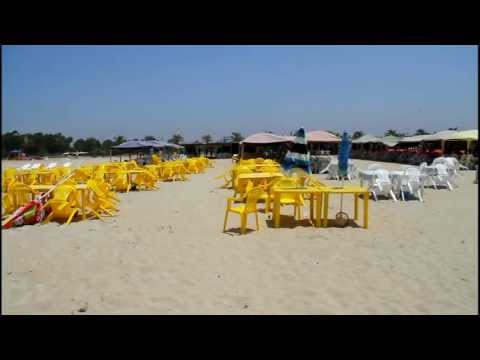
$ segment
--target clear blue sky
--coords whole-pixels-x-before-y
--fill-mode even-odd
[[[181,133],[187,141],[193,141],[208,133],[216,140],[236,130],[245,135],[266,130],[286,134],[302,125],[308,130],[362,131],[379,135],[389,128],[411,133],[420,127],[433,132],[457,125],[462,129],[477,128],[477,48],[473,46],[2,46],[2,101],[3,113],[2,132],[17,130],[21,132],[60,132],[75,138],[91,136],[104,139],[119,135],[131,138],[152,135],[166,140],[174,133]]]

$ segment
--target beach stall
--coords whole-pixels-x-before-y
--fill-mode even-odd
[[[320,130],[313,131],[307,132],[306,136],[309,147],[311,154],[321,155],[328,154],[336,154],[338,151],[338,146],[340,142],[340,138],[326,131]]]
[[[276,135],[271,133],[256,133],[245,138],[240,144],[240,158],[243,159],[261,157],[279,159],[283,159],[284,155],[286,152],[286,143],[293,141],[285,136]]]
[[[137,155],[137,160],[141,160],[144,162],[148,162],[149,157],[153,154],[154,150],[167,149],[179,150],[183,148],[182,146],[156,140],[140,140],[135,139],[131,140],[128,140],[121,144],[110,147],[113,149],[122,150],[129,154],[129,159],[131,159],[132,152]],[[144,155],[148,155],[147,159]],[[120,156],[120,162],[121,160],[121,154]],[[111,152],[110,155],[111,158]]]
[[[382,142],[380,138],[370,134],[365,134],[359,138],[352,140],[352,147],[351,156],[357,158],[363,159],[369,157],[369,152],[375,151],[379,147]]]
[[[462,150],[465,153],[471,153],[474,148],[475,143],[478,141],[478,129],[468,130],[460,131],[453,133],[445,137],[445,147],[447,153],[454,153],[459,154]]]
[[[426,136],[423,142],[426,152],[430,154],[434,157],[442,156],[445,152],[445,143],[448,138],[452,135],[458,131],[451,130],[444,130],[446,131],[441,131],[431,135]]]

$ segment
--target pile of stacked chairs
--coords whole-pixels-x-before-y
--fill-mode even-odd
[[[73,170],[70,162],[60,165],[52,163],[47,166],[40,164],[28,164],[18,168],[8,168],[4,170],[2,177],[2,218],[11,214],[20,206],[38,197],[47,190],[49,185],[53,186],[62,180],[66,180],[54,189],[44,207],[48,214],[45,221],[56,220],[63,220],[68,224],[80,213],[81,191],[87,190],[86,202],[83,206],[89,218],[93,217],[101,219],[105,216],[114,216],[118,211],[119,200],[115,192],[128,192],[132,189],[139,190],[156,190],[158,181],[167,181],[188,180],[187,175],[192,174],[204,173],[206,168],[213,167],[214,163],[209,159],[201,157],[182,159],[171,161],[162,161],[158,156],[154,156],[153,164],[141,166],[134,161],[96,163],[92,164],[84,164]]]
[[[49,188],[61,180],[66,180],[54,189],[44,204],[44,208],[48,215],[45,219],[45,223],[54,220],[62,220],[69,224],[80,211],[82,198],[81,191],[86,191],[84,208],[87,218],[95,217],[100,219],[104,216],[114,216],[118,210],[117,205],[119,200],[102,177],[94,176],[93,166],[86,165],[80,168],[73,170],[70,162],[59,166],[55,163],[51,163],[47,166],[42,164],[26,165],[19,168],[5,168],[2,178],[2,218],[14,212],[17,207],[37,198]],[[83,185],[81,189],[76,185]]]
[[[237,176],[242,173],[265,172],[280,172],[280,164],[274,160],[270,159],[258,158],[245,160],[240,158],[238,162],[234,163],[232,167],[222,174],[216,177],[215,179],[223,179],[225,183],[220,186],[223,188],[233,188],[237,192],[241,192],[242,189],[238,189],[238,181]]]

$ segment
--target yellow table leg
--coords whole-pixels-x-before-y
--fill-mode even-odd
[[[327,227],[328,223],[328,211],[329,199],[329,195],[327,192],[324,194],[323,205],[323,210],[324,208],[323,215],[323,226],[326,227]]]
[[[354,194],[354,220],[357,220],[358,218],[358,194]]]
[[[310,195],[310,220],[313,221],[314,219],[314,199],[315,195],[316,194],[312,193]]]
[[[367,229],[368,227],[368,209],[369,195],[368,193],[364,193],[364,228]]]
[[[275,228],[278,228],[280,224],[280,193],[278,192],[274,192],[274,210],[273,208],[274,216],[274,224]]]
[[[86,200],[85,199],[85,191],[87,190],[82,190],[81,193],[82,203],[81,208],[82,212],[82,216],[83,220],[86,220],[85,205]]]
[[[315,225],[316,227],[320,227],[321,226],[321,222],[323,218],[322,215],[323,211],[322,210],[323,200],[322,202],[323,197],[323,193],[319,192],[315,194],[316,200],[316,218]]]

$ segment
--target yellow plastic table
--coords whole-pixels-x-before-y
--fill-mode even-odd
[[[275,187],[271,190],[274,196],[274,205],[273,209],[274,225],[275,228],[278,228],[280,224],[280,202],[281,194],[310,194],[310,219],[312,222],[315,218],[315,227],[320,227],[321,223],[322,216],[323,190],[318,187],[307,186],[307,187],[288,188],[280,187]],[[316,203],[315,212],[314,211],[314,203]]]
[[[337,187],[330,186],[322,188],[323,196],[323,227],[326,227],[328,223],[328,216],[329,194],[352,194],[354,197],[354,219],[357,220],[358,218],[358,201],[359,195],[363,195],[363,199],[364,205],[363,213],[364,217],[363,222],[364,228],[367,229],[368,227],[368,212],[369,192],[367,188],[359,186],[341,186]]]

